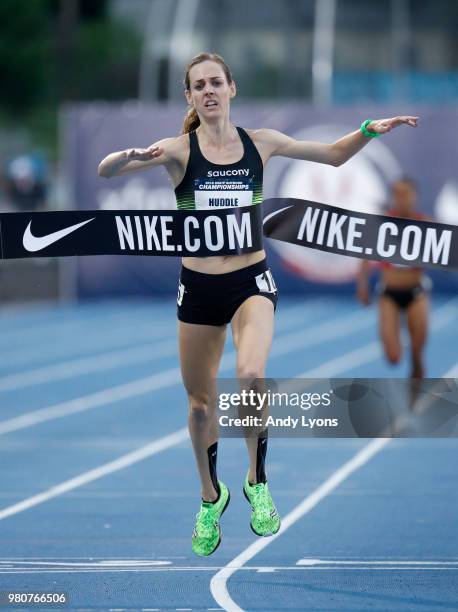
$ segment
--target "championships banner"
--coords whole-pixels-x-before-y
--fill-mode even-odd
[[[56,211],[37,213],[0,213],[0,251],[2,259],[96,255],[200,256],[234,255],[262,249],[263,236],[286,242],[337,254],[410,266],[445,268],[458,268],[458,227],[434,222],[361,213],[306,200],[286,198],[272,198],[264,201],[262,206],[190,211],[177,210],[145,211]]]

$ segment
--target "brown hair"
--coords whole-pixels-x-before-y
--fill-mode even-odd
[[[185,88],[188,92],[190,89],[190,78],[189,76],[191,68],[196,65],[205,61],[213,61],[217,63],[222,67],[228,83],[231,84],[233,80],[230,69],[224,60],[219,54],[203,52],[196,56],[191,60],[186,68],[184,83]],[[193,107],[190,107],[185,116],[182,129],[182,134],[185,134],[196,129],[200,124],[200,120],[197,113]]]

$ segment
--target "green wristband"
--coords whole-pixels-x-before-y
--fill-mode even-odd
[[[361,124],[360,128],[361,132],[367,137],[373,138],[381,136],[381,133],[371,132],[367,130],[367,126],[372,122],[372,119],[367,119]]]

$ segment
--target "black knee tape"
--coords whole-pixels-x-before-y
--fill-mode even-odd
[[[268,433],[268,429],[264,429],[258,436],[257,452],[256,467],[256,483],[265,483],[267,480],[265,470],[265,465],[267,449]]]
[[[216,467],[217,463],[217,450],[218,442],[216,442],[208,448],[207,451],[209,466],[210,475],[214,488],[219,495],[219,487],[218,483]]]

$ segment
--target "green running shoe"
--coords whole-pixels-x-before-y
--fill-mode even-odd
[[[249,483],[247,474],[244,484],[243,492],[252,509],[250,524],[252,530],[256,535],[263,536],[267,536],[275,534],[279,531],[281,523],[280,516],[273,502],[267,483],[260,483],[253,485]]]
[[[224,483],[218,481],[220,489],[220,496],[217,502],[214,503],[202,501],[200,512],[196,516],[196,522],[194,531],[192,537],[192,549],[197,555],[204,556],[209,556],[217,549],[221,541],[221,530],[219,524],[219,520],[230,502],[230,492]]]

